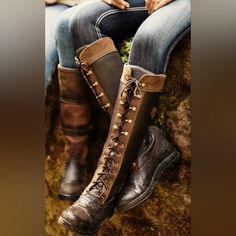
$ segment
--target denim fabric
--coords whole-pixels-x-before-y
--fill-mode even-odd
[[[75,53],[75,49],[78,47],[75,47],[74,40],[69,27],[69,23],[71,18],[73,14],[78,14],[79,10],[82,6],[87,4],[93,1],[94,0],[82,0],[75,6],[70,8],[65,11],[58,17],[55,28],[55,33],[56,31],[55,37],[57,50],[59,59],[59,63],[64,67],[75,68],[74,59]]]
[[[169,57],[174,47],[185,34],[190,31],[191,17],[191,0],[176,0],[161,8],[149,16],[141,25],[135,35],[131,49],[129,60],[129,64],[136,65],[140,66],[154,73],[165,73]]]
[[[51,81],[51,78],[54,72],[56,66],[58,62],[58,55],[55,42],[55,23],[60,14],[64,11],[69,8],[68,6],[60,4],[55,4],[57,5],[51,5],[46,7],[45,10],[45,90]]]
[[[167,5],[150,15],[149,16],[144,6],[145,4],[143,0],[128,0],[130,7],[126,10],[121,10],[102,2],[99,0],[83,6],[71,16],[70,23],[70,29],[75,41],[75,48],[78,48],[82,46],[93,42],[101,37],[108,36],[114,39],[121,38],[130,34],[135,34],[131,50],[129,61],[130,64],[137,65],[147,69],[155,73],[161,73],[165,72],[166,67],[170,53],[179,40],[190,30],[191,16],[191,0],[176,0]]]
[[[63,12],[58,18],[56,23],[55,32],[56,30],[56,35],[55,37],[58,54],[59,59],[59,63],[64,67],[74,68],[75,66],[74,62],[75,50],[74,41],[69,27],[69,23],[70,19],[73,14],[73,13],[77,12],[80,7],[80,4],[76,6],[72,7]]]
[[[130,0],[128,1],[131,7],[125,10],[122,10],[112,6],[105,3],[100,0],[91,3],[86,5],[79,9],[78,8],[78,12],[71,17],[70,24],[71,31],[74,37],[77,47],[89,44],[102,37],[108,36],[116,40],[130,34],[134,34],[143,21],[149,16],[144,6],[144,0]]]

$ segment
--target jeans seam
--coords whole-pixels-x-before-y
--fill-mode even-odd
[[[172,52],[174,48],[181,39],[190,31],[191,27],[192,26],[188,27],[182,34],[181,32],[181,35],[176,39],[175,40],[172,44],[168,51],[164,66],[163,72],[165,75],[167,67],[168,63],[171,53]]]
[[[101,23],[102,20],[106,17],[116,13],[120,13],[136,11],[146,11],[146,8],[144,7],[132,7],[134,8],[129,8],[124,10],[118,9],[116,9],[110,10],[100,15],[96,21],[95,28],[98,38],[102,38],[102,34],[100,29],[99,27]]]

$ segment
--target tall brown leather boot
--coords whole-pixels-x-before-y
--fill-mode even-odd
[[[58,222],[73,231],[86,234],[97,232],[101,223],[106,219],[112,216],[115,208],[115,200],[123,182],[126,173],[137,152],[148,125],[150,118],[150,113],[153,106],[153,102],[157,99],[158,93],[162,90],[166,76],[162,74],[156,75],[142,68],[135,66],[125,65],[120,83],[118,95],[112,118],[108,136],[101,156],[99,160],[98,165],[92,180],[80,197],[76,202],[62,213]]]
[[[89,45],[84,46],[77,50],[75,59],[79,70],[80,70],[83,75],[83,77],[86,82],[104,111],[109,113],[110,116],[112,116],[113,111],[119,88],[120,80],[122,74],[123,68],[123,63],[117,50],[112,40],[108,36],[100,39]]]
[[[157,127],[150,125],[139,149],[139,152],[131,166],[127,180],[117,199],[116,208],[120,211],[126,211],[136,206],[148,198],[152,194],[161,174],[179,158],[179,153],[175,148],[166,138]],[[83,75],[87,83],[93,92],[96,98],[103,108],[106,111],[112,116],[115,101],[118,91],[118,86],[120,79],[120,75],[123,68],[120,57],[116,51],[113,42],[110,38],[105,37],[89,45],[83,47],[77,50],[76,57],[77,64]],[[101,55],[101,51],[108,50],[104,48],[110,48],[111,54],[107,54],[99,64],[96,60],[96,54]],[[90,58],[92,53],[94,53],[92,59]]]
[[[64,172],[60,183],[59,192],[59,198],[65,200],[70,200],[75,201],[80,195],[88,184],[88,174],[85,167],[87,162],[88,147],[88,143],[90,127],[91,110],[90,105],[90,97],[91,93],[83,79],[81,73],[76,69],[66,68],[59,65],[58,68],[60,95],[60,109],[62,126],[62,130],[64,134],[65,144],[64,150],[65,164]]]

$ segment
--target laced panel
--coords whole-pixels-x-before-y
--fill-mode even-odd
[[[107,185],[107,182],[110,182],[109,175],[109,174],[112,170],[113,162],[116,166],[117,165],[119,164],[117,159],[119,158],[116,158],[122,155],[118,152],[118,147],[122,147],[125,145],[121,142],[120,137],[123,135],[128,135],[128,132],[122,130],[125,123],[132,123],[132,120],[128,120],[128,114],[131,110],[135,112],[136,108],[132,106],[131,101],[135,98],[141,98],[141,91],[140,87],[141,85],[137,79],[133,78],[129,78],[126,84],[121,93],[121,97],[125,96],[123,97],[125,98],[120,100],[120,105],[125,107],[124,108],[122,113],[115,114],[119,116],[120,120],[119,125],[114,125],[113,127],[116,131],[114,137],[111,138],[111,142],[109,143],[108,144],[107,150],[109,151],[107,155],[105,156],[104,157],[105,161],[102,167],[102,171],[96,175],[98,175],[98,176],[97,180],[92,183],[92,185],[88,191],[88,192],[92,190],[97,190],[98,192],[98,196],[102,199],[104,199],[102,195],[103,191],[108,189]]]
[[[105,106],[100,98],[104,96],[104,94],[103,92],[99,94],[98,93],[95,88],[98,84],[98,83],[96,80],[93,84],[89,79],[89,75],[93,74],[92,73],[89,68],[91,66],[88,63],[84,62],[80,62],[78,58],[76,56],[75,58],[75,63],[80,70],[83,76],[83,77],[91,90],[92,90],[95,96],[95,97],[101,105],[103,110],[107,111],[106,110],[106,108],[110,107],[110,103],[106,103]]]

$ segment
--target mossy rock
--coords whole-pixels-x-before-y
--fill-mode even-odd
[[[162,94],[157,102],[156,110],[154,114],[154,124],[160,127],[167,136],[176,146],[180,151],[182,155],[180,162],[166,171],[162,176],[152,196],[143,203],[131,210],[121,214],[117,212],[108,220],[103,223],[98,234],[100,236],[135,236],[153,236],[184,236],[191,235],[191,221],[190,208],[191,204],[190,189],[190,183],[191,177],[190,173],[191,143],[191,129],[190,116],[191,118],[190,93],[191,76],[190,69],[190,34],[187,34],[175,48],[170,58],[167,70],[167,80]],[[45,170],[45,207],[46,215],[45,230],[47,236],[53,236],[76,235],[64,229],[64,228],[57,223],[58,218],[62,211],[70,205],[70,203],[59,200],[57,194],[58,185],[63,165],[63,150],[64,142],[60,127],[58,95],[58,82],[56,77],[48,89],[48,93],[46,101],[46,147]],[[93,117],[92,146],[90,156],[94,159],[89,167],[92,176],[94,170],[107,134],[109,125],[109,119],[94,101]],[[129,52],[131,40],[127,41],[121,43],[120,51],[124,60],[127,60],[127,56]]]

